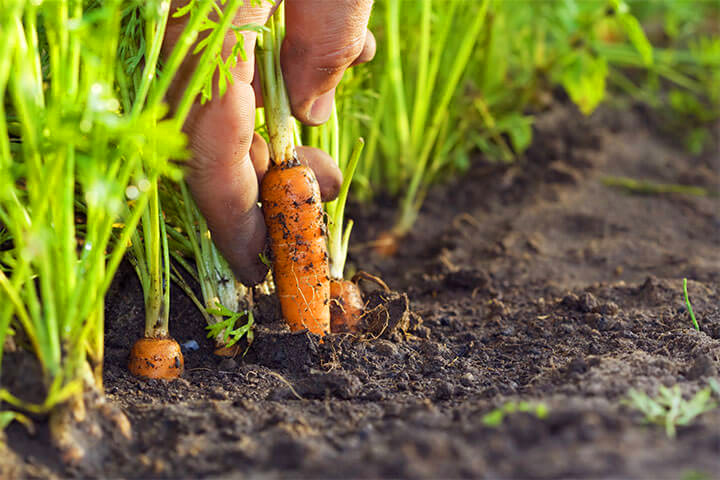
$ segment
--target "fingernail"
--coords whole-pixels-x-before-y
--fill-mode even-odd
[[[311,124],[318,125],[326,122],[330,117],[332,111],[335,89],[332,89],[316,99],[309,110],[308,119]]]

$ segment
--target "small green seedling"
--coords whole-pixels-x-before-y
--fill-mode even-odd
[[[657,398],[652,398],[645,394],[631,389],[626,404],[642,412],[645,416],[645,422],[665,426],[666,433],[669,438],[675,438],[677,426],[687,426],[698,416],[717,407],[717,403],[711,399],[712,392],[717,385],[711,385],[697,392],[693,398],[689,400],[684,399],[680,388],[676,385],[671,389],[664,386],[660,386]]]
[[[694,326],[697,331],[700,331],[699,325],[694,314],[689,298],[687,288],[687,280],[685,277],[683,280],[683,290],[685,302],[692,321]]]
[[[491,411],[483,416],[482,421],[485,426],[492,427],[499,427],[503,422],[506,416],[518,412],[524,412],[534,414],[537,418],[542,419],[546,418],[549,412],[548,406],[543,403],[533,404],[523,401],[517,402],[511,401]]]

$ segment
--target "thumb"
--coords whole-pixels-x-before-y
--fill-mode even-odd
[[[318,125],[328,120],[331,111],[335,89],[347,68],[356,63],[369,60],[374,56],[375,42],[367,27],[373,0],[332,0],[286,0],[286,35],[281,52],[281,63],[293,113],[302,122],[309,125]]]

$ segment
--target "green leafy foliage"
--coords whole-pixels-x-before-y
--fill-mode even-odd
[[[353,77],[353,89],[361,94],[348,98],[346,89],[340,96],[338,110],[344,121],[349,110],[356,110],[361,105],[372,114],[367,120],[357,115],[348,123],[357,122],[358,130],[346,130],[348,138],[366,137],[366,150],[366,159],[357,170],[357,190],[361,196],[368,197],[373,193],[369,188],[381,186],[394,194],[404,192],[396,230],[405,231],[412,225],[430,180],[454,161],[463,162],[462,156],[447,155],[455,145],[463,141],[463,134],[469,126],[462,118],[468,106],[463,104],[463,86],[486,20],[490,1],[470,2],[455,0],[444,2],[387,0],[376,5],[371,27],[376,34],[379,44],[377,58],[366,67],[368,72]],[[349,152],[341,152],[339,158],[349,158]]]
[[[88,1],[60,0],[49,2],[10,0],[0,11],[0,151],[0,222],[4,228],[0,274],[0,362],[7,335],[16,330],[41,364],[47,397],[38,405],[25,402],[22,393],[0,388],[0,399],[13,407],[40,414],[53,411],[56,406],[72,399],[81,404],[83,390],[100,388],[102,383],[104,295],[138,225],[142,221],[144,247],[137,250],[148,266],[160,263],[158,246],[167,242],[157,197],[157,180],[162,174],[178,179],[181,171],[170,159],[184,159],[186,142],[181,128],[192,104],[214,71],[210,59],[215,58],[241,0],[228,0],[217,23],[206,23],[210,10],[219,7],[211,0],[195,0],[186,26],[158,76],[159,57],[170,1]],[[163,103],[170,83],[203,27],[210,40],[201,51],[201,67],[190,74],[187,87],[172,115]],[[155,268],[148,269],[149,285],[162,284]],[[166,296],[168,291],[149,287],[146,292]],[[21,416],[3,412],[2,423]]]
[[[648,66],[653,63],[653,49],[638,19],[630,13],[630,9],[627,3],[620,0],[611,0],[610,4],[614,11],[614,18],[619,25],[621,30],[625,33],[628,39],[641,56],[643,61],[644,65]]]
[[[468,168],[473,149],[479,149],[493,160],[511,162],[532,143],[532,111],[547,107],[559,85],[584,113],[590,115],[606,96],[608,79],[613,71],[613,61],[598,48],[612,32],[614,40],[628,46],[645,66],[653,64],[653,50],[638,20],[624,2],[613,0],[573,0],[531,3],[490,1],[486,2],[438,1],[403,2],[399,0],[377,2],[371,26],[380,44],[377,58],[353,77],[348,86],[339,88],[338,111],[342,119],[361,109],[374,113],[369,119],[355,114],[356,129],[349,128],[348,137],[364,136],[367,140],[366,159],[356,173],[356,195],[366,199],[372,196],[374,186],[402,196],[396,231],[406,231],[413,222],[430,184]]]
[[[712,132],[713,124],[720,116],[720,92],[717,88],[720,77],[720,35],[716,27],[720,19],[720,4],[716,2],[679,2],[668,0],[646,1],[627,1],[630,7],[642,24],[647,25],[653,45],[653,64],[647,64],[640,55],[625,46],[616,44],[597,44],[596,48],[616,65],[609,76],[611,83],[623,90],[637,100],[649,104],[660,118],[659,124],[671,138],[680,137],[689,152],[699,154],[713,146]]]
[[[608,96],[620,92],[661,111],[667,110],[669,131],[683,132],[686,147],[697,154],[713,143],[708,127],[720,114],[720,77],[720,38],[711,25],[720,18],[720,8],[709,1],[690,7],[691,2],[599,0],[571,0],[540,2],[442,2],[427,0],[417,2],[378,0],[370,23],[379,45],[376,60],[355,70],[337,92],[338,111],[348,138],[366,137],[366,159],[355,174],[354,196],[367,201],[379,188],[401,197],[398,230],[406,230],[421,205],[428,185],[468,169],[474,150],[480,150],[490,161],[513,162],[532,142],[533,114],[548,107],[562,89],[584,114],[590,115]],[[481,27],[476,31],[472,25],[485,13]],[[461,55],[468,44],[472,47],[469,58]],[[465,32],[461,35],[450,35],[446,32]]]
[[[652,398],[644,393],[633,390],[628,393],[629,397],[626,403],[644,414],[645,422],[664,426],[667,436],[671,438],[675,437],[678,426],[687,426],[698,416],[715,408],[719,405],[711,398],[714,387],[709,386],[699,391],[689,400],[684,400],[681,389],[676,385],[671,389],[661,385],[658,391],[658,397]]]
[[[605,81],[608,73],[607,62],[604,58],[594,57],[586,52],[582,52],[573,54],[566,59],[567,64],[562,66],[561,83],[573,101],[586,116],[593,112],[603,99],[605,95]]]
[[[248,349],[254,338],[253,327],[254,329],[254,317],[251,310],[235,312],[218,303],[216,308],[207,309],[210,314],[223,318],[219,323],[209,324],[206,328],[208,331],[207,338],[215,338],[219,336],[222,338],[225,347],[231,347],[244,337],[247,337]],[[245,324],[237,326],[239,319],[248,318]]]

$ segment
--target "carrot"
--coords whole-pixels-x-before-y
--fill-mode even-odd
[[[128,366],[129,370],[133,375],[141,377],[168,380],[173,380],[179,377],[182,373],[184,369],[184,360],[178,343],[173,338],[153,338],[143,337],[136,341],[131,350]]]
[[[330,332],[330,314],[329,305],[330,289],[328,257],[325,236],[325,224],[319,187],[313,171],[308,167],[291,161],[272,166],[263,178],[260,191],[265,221],[269,231],[270,245],[274,260],[273,271],[278,295],[284,317],[293,332],[306,328],[311,332],[322,336]]]
[[[269,20],[264,31],[257,38],[257,62],[260,72],[267,130],[269,139],[269,151],[272,165],[261,181],[260,194],[265,221],[268,229],[273,262],[273,272],[278,296],[285,319],[293,331],[305,329],[322,336],[330,332],[330,316],[329,303],[330,289],[329,264],[323,211],[319,186],[312,170],[298,162],[295,150],[294,137],[295,124],[292,115],[279,59],[280,46],[284,37],[284,8],[282,2]]]
[[[353,333],[360,334],[365,333],[366,326],[363,323],[363,317],[365,313],[365,305],[359,283],[360,280],[368,280],[377,285],[387,292],[391,290],[381,278],[363,271],[360,271],[355,274],[350,281],[341,279],[332,279],[330,284],[331,292],[330,308],[331,318],[331,333]]]
[[[359,324],[364,310],[364,303],[362,298],[362,294],[357,284],[351,281],[339,279],[332,279],[330,283],[330,295],[331,299],[330,308],[330,324],[332,333],[358,332],[361,329]]]
[[[373,245],[373,250],[382,257],[392,257],[396,255],[399,249],[399,244],[402,236],[391,230],[388,231],[385,231],[379,234]]]

